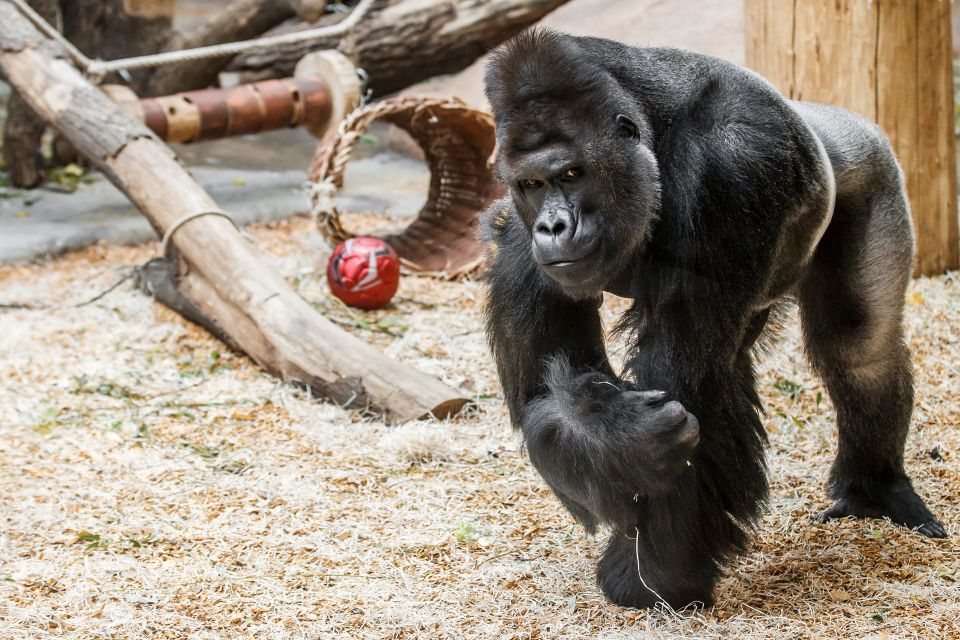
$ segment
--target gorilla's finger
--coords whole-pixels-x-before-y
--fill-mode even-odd
[[[623,398],[629,401],[634,402],[642,403],[648,406],[653,407],[664,403],[667,399],[667,392],[658,390],[650,390],[648,391],[626,391],[622,393]]]

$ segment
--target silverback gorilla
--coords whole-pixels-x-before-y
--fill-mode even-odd
[[[766,501],[765,437],[751,353],[773,309],[787,297],[798,300],[808,358],[826,383],[838,415],[839,445],[828,486],[835,503],[821,517],[885,517],[936,538],[947,534],[911,486],[902,461],[912,406],[912,370],[902,324],[905,291],[913,268],[913,232],[900,169],[880,129],[841,108],[787,101],[762,77],[721,60],[681,50],[630,47],[613,41],[530,30],[493,52],[484,83],[496,119],[498,176],[510,191],[485,214],[484,235],[492,243],[486,328],[513,423],[520,431],[531,461],[561,502],[590,532],[603,523],[612,532],[596,571],[600,586],[613,603],[634,607],[712,602],[713,587],[724,564],[743,551]],[[598,308],[604,290],[633,300],[617,327],[628,338],[625,370],[618,376],[607,360]]]

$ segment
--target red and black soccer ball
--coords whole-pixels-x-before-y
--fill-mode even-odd
[[[327,267],[327,278],[331,290],[337,297],[350,306],[363,309],[374,309],[384,306],[392,299],[398,288],[400,271],[398,254],[387,244],[378,238],[359,236],[345,241],[337,246],[330,257]]]

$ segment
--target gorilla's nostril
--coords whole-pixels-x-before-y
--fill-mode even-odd
[[[566,240],[568,235],[573,235],[576,228],[575,221],[571,212],[564,210],[549,210],[540,213],[535,221],[534,228],[534,232],[541,240],[550,242],[563,239]]]
[[[551,224],[551,223],[542,222],[536,225],[536,232],[539,234],[551,236],[555,237],[563,234],[567,227],[565,223],[561,221],[556,221]]]

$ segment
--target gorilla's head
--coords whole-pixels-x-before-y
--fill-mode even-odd
[[[578,44],[578,39],[553,32],[536,30],[521,34],[496,50],[486,70],[485,89],[496,119],[498,176],[509,188],[516,208],[530,234],[532,255],[543,271],[560,285],[567,294],[578,298],[596,295],[623,274],[647,240],[659,209],[659,174],[656,160],[650,149],[651,135],[647,120],[619,83]]]

